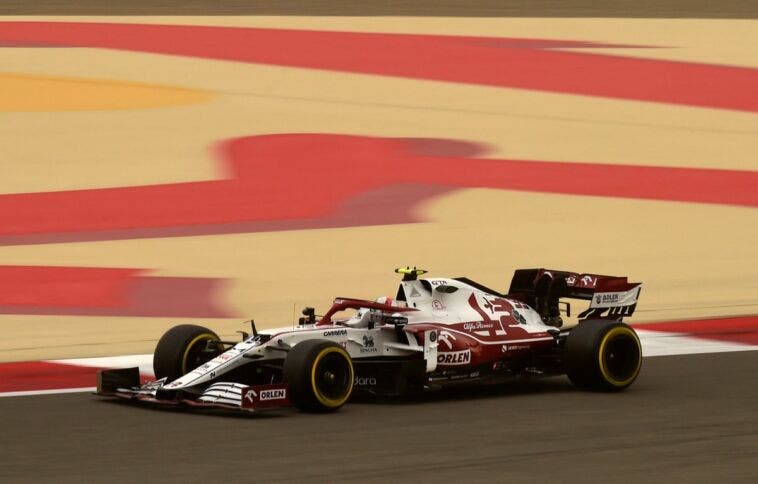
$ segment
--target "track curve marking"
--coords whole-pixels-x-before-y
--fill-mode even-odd
[[[748,111],[758,112],[758,69],[710,64],[657,60],[557,50],[568,48],[597,47],[619,47],[589,42],[535,39],[341,32],[257,28],[69,22],[0,22],[0,43],[12,43],[104,48],[245,62],[494,86]]]
[[[231,178],[199,182],[55,192],[0,195],[0,244],[41,243],[59,240],[82,240],[278,230],[335,226],[330,216],[349,201],[370,192],[402,185],[443,187],[442,191],[471,187],[582,195],[740,205],[758,207],[758,172],[714,169],[675,168],[473,158],[459,155],[480,152],[478,145],[438,140],[423,140],[320,134],[283,134],[239,138],[221,144],[219,149]],[[384,200],[391,206],[401,205],[399,222],[413,221],[412,208],[426,197],[440,193],[413,189],[394,200]],[[343,226],[372,224],[376,204],[362,204],[351,217],[340,220]],[[292,223],[272,226],[278,220]]]
[[[57,315],[99,316],[188,317],[221,318],[234,315],[218,301],[218,296],[227,280],[220,278],[149,276],[146,270],[134,269],[94,267],[0,266],[0,314]]]

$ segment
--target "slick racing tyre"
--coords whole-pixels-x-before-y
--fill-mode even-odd
[[[287,355],[283,368],[284,379],[288,383],[290,392],[290,400],[295,406],[304,411],[315,412],[327,412],[336,410],[346,403],[350,397],[353,389],[354,377],[354,370],[352,361],[348,353],[341,346],[326,340],[307,340],[294,346]]]
[[[221,339],[212,331],[204,327],[196,325],[185,324],[176,326],[168,330],[159,340],[154,353],[153,365],[156,378],[168,377],[168,382],[176,379],[213,358],[220,352],[220,344],[216,346],[217,352],[205,352],[206,348],[213,347],[213,343],[209,346],[208,342],[217,342]]]
[[[573,384],[579,389],[607,391],[620,391],[632,384],[637,377],[641,368],[642,356],[639,339],[632,328],[622,322],[603,320],[590,320],[581,323],[570,331],[564,346],[564,362],[567,375]]]

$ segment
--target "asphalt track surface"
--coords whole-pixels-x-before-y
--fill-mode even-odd
[[[758,377],[758,351],[743,352],[645,358],[640,377],[628,391],[617,394],[579,392],[573,389],[566,378],[520,381],[484,389],[466,389],[409,400],[350,403],[336,414],[312,415],[289,409],[251,416],[151,409],[85,394],[0,398],[1,431],[0,481],[7,482],[180,482],[205,482],[209,480],[323,482],[346,481],[589,482],[754,482],[758,472]]]

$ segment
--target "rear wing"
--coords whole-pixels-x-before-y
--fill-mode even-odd
[[[544,298],[556,300],[563,298],[570,298],[586,300],[590,300],[590,307],[578,315],[578,319],[597,318],[609,318],[620,319],[625,316],[630,316],[634,313],[641,289],[642,283],[636,283],[628,282],[627,277],[622,277],[552,270],[544,269],[520,269],[515,271],[511,283],[508,296],[533,304],[536,298]]]

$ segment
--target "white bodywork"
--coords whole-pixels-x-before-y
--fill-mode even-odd
[[[272,335],[271,339],[262,344],[253,336],[235,345],[230,349],[164,387],[168,389],[180,389],[195,386],[216,379],[221,375],[252,360],[281,359],[285,357],[288,349],[302,341],[313,339],[327,339],[343,346],[353,359],[357,359],[381,356],[403,356],[413,353],[422,353],[427,364],[427,372],[433,372],[437,366],[437,351],[440,332],[434,329],[425,330],[424,345],[419,345],[413,325],[427,323],[438,325],[448,325],[467,322],[476,325],[482,318],[469,302],[472,294],[480,305],[487,305],[494,295],[457,280],[446,278],[430,278],[402,282],[401,286],[407,301],[395,303],[398,308],[414,309],[388,315],[407,317],[408,323],[403,329],[408,340],[407,344],[398,341],[395,325],[389,324],[369,325],[373,317],[377,323],[388,313],[373,309],[361,308],[349,319],[336,321],[330,326],[302,326],[297,329]],[[548,333],[556,329],[544,324],[538,313],[528,306],[517,301],[508,300],[510,311],[517,311],[523,319],[519,327],[530,333]],[[505,336],[507,329],[501,323],[481,328],[481,337]],[[493,312],[493,319],[511,315],[509,311]],[[488,341],[484,344],[501,344],[514,342],[503,339],[503,341]],[[472,326],[470,336],[477,336],[477,327]],[[456,330],[443,330],[454,337]]]

